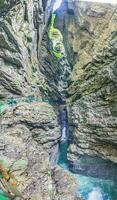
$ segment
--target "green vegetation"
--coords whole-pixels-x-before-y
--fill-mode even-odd
[[[54,56],[58,59],[61,59],[62,57],[62,53],[64,50],[63,39],[62,35],[58,29],[54,28],[55,19],[56,15],[54,12],[52,15],[50,28],[49,33],[49,39],[52,41],[53,45],[53,52]]]
[[[62,54],[61,53],[54,50],[53,51],[54,56],[58,59],[61,59],[62,58]]]
[[[48,168],[47,167],[43,173],[45,173],[43,174],[48,176],[51,177],[51,170]]]

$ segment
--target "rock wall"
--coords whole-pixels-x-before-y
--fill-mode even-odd
[[[85,2],[81,2],[68,0],[63,3],[61,11],[58,11],[58,18],[56,21],[56,26],[62,31],[63,29],[64,40],[69,62],[72,66],[73,70],[69,78],[68,99],[68,105],[70,105],[70,112],[69,110],[72,140],[69,148],[69,152],[68,156],[74,171],[80,170],[80,158],[84,164],[83,164],[81,172],[88,171],[93,174],[93,168],[95,169],[95,173],[105,167],[106,172],[106,167],[102,160],[98,162],[101,158],[110,161],[117,163],[117,150],[116,146],[117,142],[117,74],[117,64],[116,66],[117,58],[117,22],[117,6],[115,5],[98,3]],[[113,179],[117,172],[114,170]],[[86,160],[90,161],[86,165]],[[111,162],[109,166],[113,165]],[[101,161],[102,165],[99,165]]]
[[[32,94],[39,94],[39,87],[43,83],[43,78],[39,71],[38,64],[39,50],[41,41],[43,36],[44,30],[47,25],[48,20],[52,5],[48,3],[47,7],[45,8],[41,1],[12,1],[12,0],[6,3],[3,0],[0,4],[0,11],[1,15],[0,20],[0,62],[0,84],[1,82],[0,89],[0,94],[1,98],[7,98],[14,95],[14,96],[19,95],[24,96]]]
[[[58,141],[60,137],[60,129],[57,117],[56,108],[48,103],[43,103],[42,101],[44,97],[42,91],[48,92],[47,85],[44,77],[40,70],[41,62],[40,56],[41,54],[41,44],[43,36],[47,27],[50,14],[53,5],[53,1],[30,0],[26,1],[14,0],[8,1],[0,1],[0,161],[7,170],[10,170],[11,174],[15,177],[18,187],[17,187],[21,194],[20,199],[43,200],[49,200],[64,200],[68,199],[67,192],[71,186],[69,197],[70,200],[74,199],[76,187],[73,176],[56,167],[52,168],[53,162],[55,165],[58,152]],[[64,190],[61,189],[61,182],[64,186]],[[68,179],[68,185],[65,184]],[[57,170],[57,174],[53,173]],[[29,96],[34,99],[29,99]],[[59,175],[60,181],[58,178]]]
[[[38,200],[69,200],[75,199],[75,194],[76,184],[73,176],[56,166],[53,166],[56,162],[58,150],[58,143],[60,136],[60,129],[57,117],[57,110],[55,106],[51,105],[47,102],[42,102],[45,96],[52,100],[56,101],[61,98],[58,88],[62,67],[52,54],[51,43],[47,35],[49,19],[52,7],[54,1],[28,0],[29,1],[13,0],[0,2],[0,107],[2,103],[3,109],[0,108],[0,161],[6,168],[11,169],[11,173],[16,177],[19,190],[25,199]],[[67,94],[67,101],[69,108],[69,125],[71,136],[71,142],[69,148],[68,157],[71,169],[75,172],[80,171],[89,175],[96,175],[117,180],[116,170],[117,156],[117,150],[116,146],[117,142],[117,80],[116,58],[117,50],[116,46],[117,36],[117,7],[110,4],[101,4],[66,0],[57,12],[57,17],[55,23],[56,27],[61,31],[69,63],[72,69],[69,79],[69,86],[66,90]],[[113,167],[113,174],[107,168]],[[100,172],[100,165],[103,170]],[[33,100],[29,99],[29,95]]]

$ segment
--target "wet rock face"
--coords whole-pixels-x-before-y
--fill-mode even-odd
[[[11,0],[9,1],[0,1],[0,106],[6,99],[17,98],[20,102],[12,106],[5,103],[5,106],[1,114],[1,106],[0,109],[0,160],[6,168],[10,168],[18,183],[18,189],[25,199],[38,200],[52,200],[54,194],[54,199],[60,199],[61,194],[56,195],[56,183],[53,183],[54,176],[52,174],[51,166],[55,165],[57,159],[58,149],[58,141],[60,137],[60,130],[57,119],[57,115],[54,108],[48,103],[38,102],[42,100],[42,95],[41,88],[46,91],[45,80],[39,69],[39,65],[40,47],[44,31],[47,24],[52,5],[52,1],[47,2],[47,1],[36,0],[22,1]],[[32,95],[37,101],[30,101],[24,102],[23,98]],[[63,199],[67,199],[67,194],[66,192]],[[73,183],[73,179],[71,182],[69,180],[69,185]],[[64,181],[66,175],[62,177]]]
[[[117,150],[116,146],[117,142],[117,94],[117,67],[116,62],[117,48],[116,43],[117,45],[117,7],[109,4],[103,4],[84,2],[79,3],[78,1],[68,1],[68,10],[63,5],[63,10],[64,18],[61,23],[60,20],[63,16],[58,16],[59,28],[62,30],[64,26],[64,40],[66,45],[66,49],[69,59],[71,55],[73,70],[69,78],[68,100],[72,105],[70,113],[71,134],[73,134],[72,143],[69,149],[69,160],[75,165],[80,156],[88,155],[92,157],[100,157],[117,163]]]
[[[14,95],[23,95],[23,96],[27,95],[34,94],[34,93],[39,94],[39,85],[41,85],[41,80],[44,78],[40,74],[38,67],[38,61],[40,44],[43,34],[45,26],[46,27],[50,12],[51,8],[51,4],[44,8],[41,1],[14,1],[4,1],[0,2],[0,14],[1,12],[0,21],[0,98],[7,98]],[[44,9],[48,9],[45,12]]]
[[[8,11],[13,7],[14,7],[14,5],[18,4],[22,1],[18,0],[11,0],[7,1],[1,0],[0,5],[0,9],[1,13],[0,11],[0,16],[5,16]]]
[[[40,70],[44,76],[45,78],[45,84],[46,90],[43,86],[42,90],[49,99],[55,103],[60,104],[61,104],[65,103],[66,99],[68,84],[68,78],[71,71],[70,65],[69,64],[67,60],[66,53],[64,48],[63,39],[61,32],[57,29],[50,27],[52,26],[51,24],[48,28],[48,30],[44,35],[43,39],[42,40],[40,52],[40,63],[39,61],[40,66]],[[60,55],[59,55],[57,59],[57,53],[54,52],[57,52],[57,47]],[[55,30],[55,34],[54,32]]]

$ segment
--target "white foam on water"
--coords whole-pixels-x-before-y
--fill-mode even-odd
[[[88,200],[103,200],[103,197],[100,189],[98,188],[94,188],[89,194],[88,196]]]
[[[65,126],[62,128],[62,132],[61,141],[66,141],[67,139],[67,134],[66,136],[67,128]]]

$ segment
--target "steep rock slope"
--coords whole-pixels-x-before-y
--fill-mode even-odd
[[[0,93],[1,98],[7,98],[11,96],[15,95],[19,95],[24,96],[36,93],[39,94],[39,90],[37,86],[39,79],[38,80],[39,75],[38,64],[39,48],[44,29],[47,24],[51,7],[50,5],[47,6],[46,11],[41,2],[35,1],[12,1],[5,3],[6,1],[1,2],[0,9],[1,9],[0,26],[0,58],[1,62],[0,75],[1,91],[0,89],[1,95]]]
[[[100,158],[117,163],[117,150],[116,146],[117,142],[117,74],[117,7],[116,5],[97,3],[85,2],[81,2],[69,0],[63,3],[61,14],[58,13],[58,19],[56,22],[56,26],[63,30],[64,40],[68,57],[69,63],[71,63],[73,69],[70,77],[69,78],[68,102],[71,106],[70,113],[69,111],[71,129],[72,141],[69,148],[69,152],[68,156],[73,170],[75,171],[80,170],[80,164],[83,163],[81,172],[92,173],[94,168],[94,174],[102,168],[106,170],[106,166],[103,161],[97,158]],[[112,176],[116,176],[116,170],[114,170],[114,174],[111,174],[109,178]],[[68,7],[66,10],[66,4]]]
[[[42,103],[43,95],[40,88],[44,88],[45,81],[43,76],[40,71],[39,66],[40,47],[44,32],[47,25],[53,2],[51,1],[40,1],[31,0],[27,1],[13,0],[9,1],[0,1],[0,163],[4,166],[6,170],[10,170],[11,174],[17,180],[18,189],[22,196],[20,199],[44,200],[61,199],[65,200],[68,199],[67,192],[71,186],[71,189],[69,195],[70,200],[74,199],[76,185],[73,176],[63,171],[57,167],[52,168],[53,163],[55,164],[57,158],[56,155],[58,152],[58,141],[60,137],[60,127],[59,127],[55,108],[48,103]],[[66,188],[62,191],[61,187]],[[59,175],[60,179],[57,179]],[[68,184],[66,186],[66,180]]]

